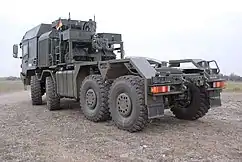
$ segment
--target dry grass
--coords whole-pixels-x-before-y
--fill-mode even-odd
[[[24,88],[23,84],[21,80],[12,81],[8,80],[0,79],[0,94],[7,93],[11,92],[22,91]],[[223,90],[226,92],[242,92],[242,82],[235,82],[230,81],[226,82],[226,88]]]
[[[235,92],[242,92],[242,82],[235,82],[229,81],[227,82],[226,83],[226,89],[225,87],[224,91]]]
[[[23,84],[21,80],[11,81],[5,80],[1,79],[3,80],[0,80],[0,94],[12,92],[20,91],[24,89],[24,88]]]

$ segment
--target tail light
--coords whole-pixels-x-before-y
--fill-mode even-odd
[[[155,87],[151,87],[151,92],[155,94],[158,93],[165,93],[170,91],[170,86],[153,86]]]
[[[225,86],[225,82],[223,81],[219,81],[217,82],[213,82],[213,87],[216,88],[224,88]]]

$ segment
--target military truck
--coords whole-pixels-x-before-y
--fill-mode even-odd
[[[77,100],[84,115],[90,121],[96,122],[112,120],[118,128],[131,132],[135,132],[140,131],[146,127],[148,120],[164,116],[164,109],[171,109],[177,118],[191,120],[198,119],[206,114],[209,108],[215,106],[210,101],[210,97],[207,92],[206,83],[206,78],[203,70],[199,69],[186,73],[180,69],[165,66],[165,62],[155,60],[142,57],[124,57],[124,48],[121,34],[115,33],[96,33],[96,21],[91,19],[87,21],[67,19],[60,18],[47,25],[43,23],[26,32],[19,45],[22,51],[22,56],[18,57],[18,44],[13,45],[13,57],[22,59],[21,70],[20,75],[24,85],[30,85],[32,104],[37,105],[43,104],[42,97],[46,94],[47,109],[52,110],[56,110],[60,109],[60,102],[62,98],[69,98]]]

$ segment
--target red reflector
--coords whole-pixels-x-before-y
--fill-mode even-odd
[[[156,87],[151,87],[151,92],[154,93],[165,93],[170,91],[170,86],[154,86]]]
[[[225,82],[221,81],[222,82],[218,81],[220,82],[214,82],[213,85],[214,88],[224,88],[225,86]]]

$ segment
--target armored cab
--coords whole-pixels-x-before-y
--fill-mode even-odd
[[[24,76],[29,75],[28,73],[31,73],[30,76],[38,66],[38,64],[41,59],[40,59],[41,57],[39,51],[39,39],[41,35],[47,32],[51,31],[51,24],[41,24],[37,26],[26,32],[21,41],[20,46],[22,50],[22,73],[20,73]]]

